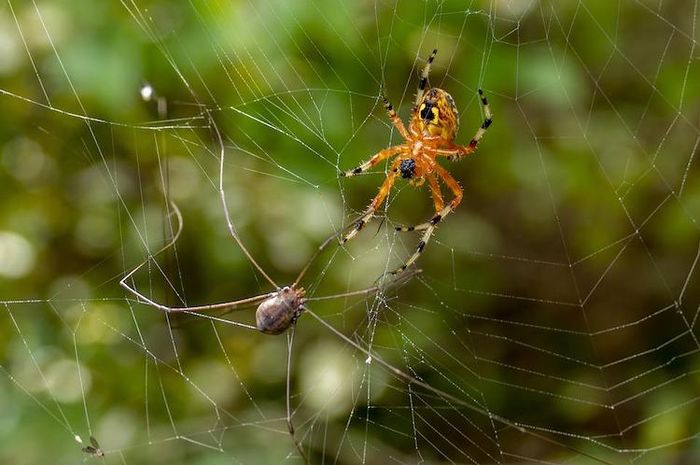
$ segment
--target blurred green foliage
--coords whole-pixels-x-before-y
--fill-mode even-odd
[[[176,202],[185,217],[181,240],[135,276],[134,286],[155,300],[173,305],[220,302],[272,291],[231,240],[218,190],[220,151],[209,115],[225,138],[224,190],[234,227],[261,265],[280,286],[292,282],[318,245],[363,210],[385,176],[381,168],[358,178],[340,179],[337,174],[400,139],[386,119],[379,95],[386,94],[404,120],[409,117],[419,68],[432,48],[439,48],[430,81],[453,94],[462,118],[457,142],[465,144],[482,120],[476,89],[483,86],[496,117],[476,157],[448,166],[465,188],[465,201],[440,229],[419,262],[424,273],[383,300],[358,297],[312,304],[322,318],[412,376],[515,422],[553,431],[553,440],[615,463],[696,463],[700,458],[698,407],[698,261],[700,189],[697,155],[700,70],[695,49],[695,2],[500,1],[336,2],[271,1],[109,2],[46,0],[39,2],[10,2],[0,8],[0,297],[0,463],[76,463],[86,457],[73,437],[98,437],[110,463],[279,463],[295,452],[284,423],[287,341],[189,316],[171,318],[128,297],[118,283],[123,275],[161,248],[174,229],[167,199]],[[440,399],[394,376],[306,315],[300,320],[293,352],[292,400],[297,433],[315,463],[387,463],[387,455],[399,462],[507,463],[527,458],[570,463],[596,463],[577,452],[491,422],[490,418]],[[422,222],[432,214],[429,193],[399,184],[384,214],[345,248],[332,244],[313,264],[303,283],[311,295],[329,295],[367,287],[411,254],[418,237],[393,233],[393,225]],[[167,102],[167,116],[138,94],[146,82]],[[252,322],[251,311],[224,316]]]

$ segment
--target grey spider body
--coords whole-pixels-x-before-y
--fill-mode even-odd
[[[287,330],[291,325],[295,323],[303,311],[303,307],[305,291],[302,289],[297,290],[290,286],[286,286],[261,303],[256,310],[256,326],[258,330],[264,333],[274,335],[280,334]]]

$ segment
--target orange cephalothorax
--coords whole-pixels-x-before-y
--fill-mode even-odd
[[[447,141],[453,141],[456,135],[459,126],[458,113],[455,103],[451,95],[442,89],[437,88],[433,88],[426,91],[414,115],[414,121],[411,123],[416,126],[416,131],[427,137],[434,136],[438,136]]]

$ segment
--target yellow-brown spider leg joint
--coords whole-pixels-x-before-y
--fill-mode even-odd
[[[365,162],[353,169],[341,172],[341,176],[346,177],[354,176],[362,173],[368,170],[382,161],[401,151],[406,149],[406,145],[395,145],[382,150]]]
[[[355,222],[351,230],[343,236],[340,242],[344,243],[350,240],[357,235],[364,226],[374,215],[376,211],[390,191],[399,174],[398,167],[400,160],[397,160],[392,163],[392,168],[384,182],[381,186],[378,193],[372,201],[368,209],[362,217]]]

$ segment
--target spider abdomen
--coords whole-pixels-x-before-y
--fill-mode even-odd
[[[285,287],[271,297],[263,301],[258,307],[256,311],[256,326],[258,330],[266,334],[277,335],[282,333],[295,323],[302,311],[304,289],[296,290],[290,287]]]
[[[428,137],[435,136],[439,136],[446,140],[451,141],[455,138],[459,125],[459,120],[458,111],[454,101],[451,95],[442,89],[436,88],[431,88],[425,94],[419,104],[417,113],[415,114],[413,122],[421,133]]]

